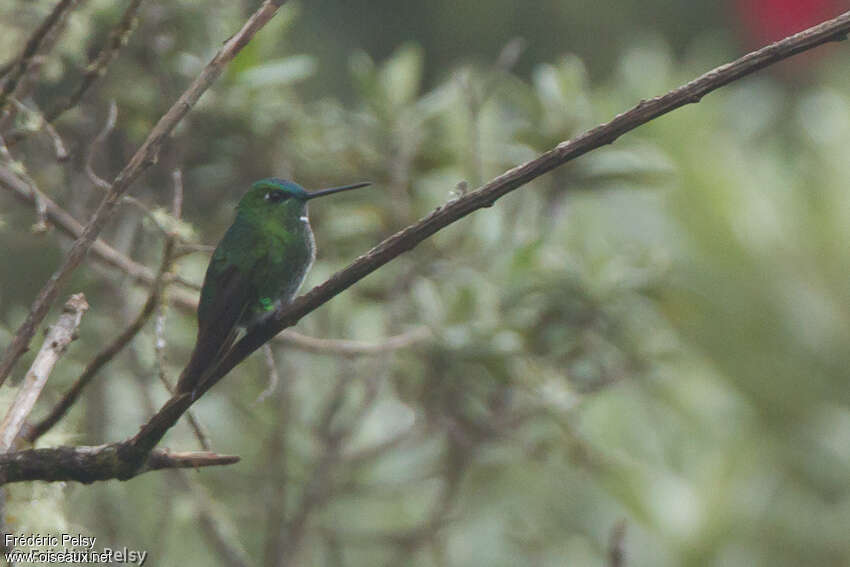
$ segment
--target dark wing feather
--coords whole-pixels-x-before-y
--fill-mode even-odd
[[[198,333],[195,348],[189,363],[184,370],[178,383],[178,392],[187,392],[196,390],[205,373],[214,368],[222,356],[231,347],[237,336],[240,322],[251,303],[256,297],[256,291],[251,281],[250,270],[246,272],[231,264],[218,272],[211,264],[204,286],[213,285],[205,291],[213,296],[202,297],[202,303],[198,313],[199,317]],[[206,281],[214,278],[214,282]]]

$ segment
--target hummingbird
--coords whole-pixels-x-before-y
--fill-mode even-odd
[[[235,219],[213,252],[202,286],[197,314],[198,328],[196,343],[190,360],[183,372],[177,386],[177,393],[197,392],[199,386],[214,369],[235,342],[241,330],[248,330],[272,315],[281,307],[291,302],[315,259],[315,242],[307,212],[307,202],[315,198],[367,186],[370,182],[362,182],[309,192],[295,182],[276,178],[267,178],[254,183],[238,204]]]

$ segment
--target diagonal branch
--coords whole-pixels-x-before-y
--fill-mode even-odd
[[[87,484],[99,480],[117,479],[125,480],[153,470],[180,468],[196,468],[232,464],[241,460],[238,456],[221,455],[209,452],[170,452],[166,450],[158,450],[151,452],[150,457],[142,466],[132,469],[124,466],[119,456],[119,446],[114,444],[96,446],[64,447],[52,449],[33,449],[0,455],[0,484],[14,482],[38,480],[51,482],[71,480]]]
[[[136,25],[137,13],[143,0],[131,0],[118,23],[110,32],[106,42],[92,61],[87,67],[77,88],[65,99],[60,102],[57,106],[46,112],[44,116],[47,124],[52,123],[64,113],[78,104],[85,94],[98,78],[104,75],[108,66],[117,56],[122,47],[126,44]]]
[[[712,70],[664,95],[641,101],[634,107],[618,115],[608,122],[586,131],[546,152],[537,158],[514,168],[493,179],[478,189],[440,207],[416,223],[392,235],[321,284],[292,302],[264,323],[253,328],[228,352],[213,373],[198,385],[201,376],[187,376],[186,383],[197,386],[196,397],[201,395],[249,355],[277,334],[355,283],[440,230],[479,209],[491,206],[501,197],[559,166],[593,150],[613,142],[622,135],[652,120],[690,103],[697,103],[707,94],[758,70],[799,53],[830,42],[844,40],[850,29],[850,11],[839,16],[772,44]],[[193,401],[177,396],[168,401],[129,443],[138,448],[146,446],[153,448]]]
[[[840,16],[775,43],[715,69],[662,96],[641,103],[611,120],[559,145],[535,159],[508,171],[476,190],[439,208],[418,222],[390,237],[321,284],[279,312],[263,326],[249,333],[229,352],[210,378],[204,382],[194,398],[192,394],[175,394],[131,439],[98,448],[103,459],[84,459],[80,462],[68,461],[67,455],[79,450],[88,451],[93,449],[62,447],[38,450],[41,461],[56,464],[55,469],[49,469],[50,476],[27,476],[13,467],[16,456],[31,452],[14,453],[0,457],[0,483],[28,480],[78,480],[84,482],[110,478],[127,479],[149,469],[156,454],[153,449],[195,400],[267,340],[380,267],[448,225],[481,208],[491,206],[497,199],[551,170],[588,152],[614,141],[623,134],[679,107],[698,101],[707,94],[767,66],[823,44],[844,39],[850,30],[850,11]],[[201,377],[189,377],[195,382]]]
[[[70,297],[64,307],[63,313],[56,324],[50,328],[42,346],[22,384],[0,427],[0,452],[8,452],[12,447],[43,388],[53,367],[72,341],[76,338],[76,333],[82,317],[89,307],[84,295],[80,293]]]
[[[210,381],[214,383],[268,340],[355,283],[401,254],[411,249],[440,230],[479,209],[492,206],[496,200],[536,178],[590,151],[613,142],[624,134],[650,121],[685,105],[698,102],[707,94],[756,71],[801,52],[829,42],[844,40],[850,30],[850,11],[840,16],[760,49],[712,70],[664,95],[645,100],[609,121],[560,144],[536,158],[504,173],[479,188],[437,209],[421,220],[389,237],[323,283],[284,308],[272,318],[246,335],[226,356]]]
[[[106,73],[107,68],[117,56],[120,50],[125,46],[136,26],[138,10],[143,0],[131,0],[118,23],[110,32],[105,43],[83,72],[80,82],[72,93],[64,98],[55,106],[41,115],[40,123],[37,129],[43,126],[48,133],[52,136],[53,123],[66,112],[79,104],[86,93],[95,82]],[[7,144],[11,147],[26,137],[28,130],[15,130],[7,137]]]
[[[247,567],[252,564],[249,556],[237,538],[235,532],[236,528],[225,514],[225,510],[214,500],[212,496],[201,483],[188,474],[179,470],[175,476],[184,490],[192,494],[194,498],[196,519],[212,547],[218,555],[221,565],[228,567]]]
[[[21,78],[25,75],[33,60],[51,31],[58,24],[62,21],[67,13],[74,8],[79,0],[60,0],[37,29],[33,33],[27,41],[21,53],[7,75],[0,94],[0,112],[4,109],[10,95],[15,91]]]
[[[67,255],[62,266],[54,273],[40,292],[32,306],[28,316],[18,329],[11,343],[6,350],[0,363],[0,386],[4,382],[19,358],[25,352],[36,329],[43,320],[61,289],[79,265],[103,228],[123,195],[140,175],[156,162],[160,148],[177,125],[224,70],[226,66],[264,25],[271,19],[286,0],[265,0],[260,8],[250,17],[239,31],[226,41],[212,59],[175,103],[160,119],[141,146],[113,182],[111,188],[100,204],[81,235],[74,243]]]
[[[44,209],[47,219],[62,232],[73,238],[80,238],[85,228],[69,213],[37,188],[28,184],[7,167],[0,165],[0,185],[10,191],[16,198],[25,203],[34,204],[40,202]],[[148,267],[129,258],[98,237],[91,246],[92,254],[108,265],[123,271],[132,279],[151,285],[155,282],[156,274]],[[199,290],[200,286],[182,278],[175,276],[174,281],[184,287],[195,290]],[[181,295],[180,300],[196,305],[196,300],[193,295]]]
[[[276,336],[275,341],[308,352],[320,354],[331,354],[341,356],[374,356],[402,349],[424,341],[432,336],[430,329],[424,326],[420,326],[375,342],[371,342],[356,340],[319,338],[301,334],[290,330]]]
[[[160,303],[164,290],[164,278],[170,268],[173,259],[174,239],[168,238],[164,246],[160,268],[144,305],[132,323],[125,329],[108,345],[95,356],[72,385],[48,414],[23,433],[22,437],[28,442],[33,443],[64,417],[79,397],[86,386],[91,382],[104,366],[110,362],[142,329]]]
[[[17,99],[13,97],[11,99],[17,110],[34,117],[36,122],[33,129],[38,130],[43,129],[52,142],[54,147],[54,153],[57,161],[64,161],[69,158],[69,154],[64,142],[52,124],[46,120],[44,116],[34,103],[29,103],[34,107],[27,106]],[[12,131],[6,138],[6,146],[12,147],[18,138],[18,134],[23,134],[23,132],[17,131]]]

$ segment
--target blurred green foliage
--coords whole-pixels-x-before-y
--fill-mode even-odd
[[[242,455],[241,464],[185,474],[152,473],[125,483],[10,487],[5,522],[15,532],[82,531],[106,543],[150,550],[154,564],[229,564],[222,549],[237,550],[255,564],[340,565],[603,565],[613,529],[624,519],[626,565],[843,565],[850,562],[850,388],[847,380],[850,334],[850,200],[847,196],[850,80],[829,62],[805,79],[767,74],[741,82],[641,129],[524,187],[403,255],[305,319],[297,328],[304,334],[373,342],[426,326],[430,338],[373,357],[318,354],[275,344],[274,353],[282,384],[262,402],[253,402],[270,378],[261,356],[252,357],[195,406],[218,451]],[[609,73],[589,73],[575,46],[544,34],[513,43],[509,3],[489,11],[506,17],[499,34],[463,19],[463,10],[404,3],[411,19],[423,13],[422,36],[397,30],[387,7],[317,2],[286,5],[239,57],[165,145],[160,164],[135,185],[133,194],[154,209],[171,203],[170,170],[181,167],[186,181],[185,217],[204,243],[214,243],[231,221],[235,202],[254,179],[277,175],[314,187],[369,178],[376,186],[311,208],[320,254],[306,286],[318,283],[379,240],[474,186],[637,103],[694,77],[734,52],[722,36],[616,38]],[[14,128],[34,130],[13,151],[42,189],[83,220],[100,198],[82,171],[86,153],[113,99],[119,108],[118,126],[96,153],[95,168],[105,177],[114,174],[253,3],[181,2],[145,5],[133,39],[85,101],[56,124],[73,157],[60,165],[33,117],[19,113]],[[129,436],[165,396],[157,378],[151,323],[126,351],[114,360],[67,420],[40,444],[96,444]],[[0,192],[0,266],[16,266],[0,279],[0,345],[4,345],[69,242],[57,233],[31,234],[35,212]],[[144,300],[145,290],[91,261],[65,291],[84,291],[92,306],[77,341],[54,373],[41,407],[48,408],[96,352],[129,322]],[[82,66],[124,8],[112,2],[92,0],[75,13],[27,103],[45,109],[74,85]],[[137,210],[125,206],[103,235],[123,252],[154,267],[162,237]],[[194,315],[171,306],[166,319],[168,374],[176,377],[194,341]],[[3,51],[10,54],[50,5],[0,3]],[[397,46],[377,57],[317,30],[345,30],[374,17]],[[484,45],[475,62],[450,62],[431,36],[446,33],[461,46]],[[198,252],[180,259],[178,273],[199,283],[208,257]],[[586,31],[616,12],[608,1],[582,15]],[[185,425],[168,436],[166,446],[188,450],[196,443]],[[320,93],[317,84],[351,93],[342,97]],[[551,58],[534,55],[559,44]]]

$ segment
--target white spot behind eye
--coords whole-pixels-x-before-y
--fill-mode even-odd
[[[305,215],[302,216],[298,219],[304,222],[308,222],[309,218]]]

